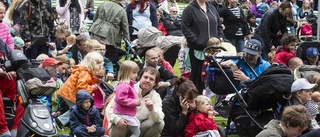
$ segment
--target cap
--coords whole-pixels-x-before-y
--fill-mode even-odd
[[[292,85],[291,88],[291,92],[293,93],[303,89],[310,89],[314,88],[317,84],[310,84],[308,80],[304,78],[300,78],[300,79],[295,80]]]
[[[308,57],[312,57],[320,55],[319,54],[319,53],[318,49],[314,47],[310,47],[309,49],[308,47],[306,54]]]
[[[52,58],[45,58],[42,63],[42,67],[51,66],[57,65],[61,65],[63,63]]]
[[[252,39],[250,39],[246,44],[243,50],[243,51],[252,55],[259,55],[259,54],[261,50],[261,44],[258,40]]]
[[[25,43],[24,42],[21,37],[14,37],[13,42],[14,40],[14,45],[19,47],[23,47]]]

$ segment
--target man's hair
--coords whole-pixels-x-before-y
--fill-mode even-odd
[[[285,8],[290,8],[291,10],[292,7],[289,1],[286,1],[282,3],[281,4],[279,7],[280,8],[283,10],[287,9]]]
[[[155,79],[155,85],[157,85],[160,80],[160,75],[158,71],[155,67],[148,66],[144,68],[140,71],[139,75],[139,79],[141,79],[144,73],[148,72],[149,73],[156,76]]]
[[[308,112],[304,106],[300,105],[292,105],[294,106],[289,106],[284,108],[284,110],[282,114],[281,123],[281,125],[288,128],[291,127],[298,127],[302,129],[303,130],[308,127],[311,123],[311,120]]]

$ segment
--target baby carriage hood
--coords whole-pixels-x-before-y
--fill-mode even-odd
[[[177,45],[181,45],[181,42],[183,37],[177,36],[159,36],[156,40],[156,46],[163,50],[164,54],[170,47]]]
[[[312,79],[312,75],[313,76],[316,74],[320,73],[320,68],[318,66],[312,65],[303,65],[299,66],[295,69],[293,73],[294,73],[294,78],[297,79],[301,78]]]
[[[156,41],[159,36],[163,36],[162,32],[157,29],[158,28],[152,27],[148,27],[150,28],[143,28],[138,31],[138,40],[137,45],[138,43],[137,49],[138,49],[137,51],[139,55],[145,50],[143,49],[154,47],[156,46]]]

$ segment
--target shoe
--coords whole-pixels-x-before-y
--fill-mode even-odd
[[[58,118],[54,118],[54,121],[57,129],[59,130],[63,130],[63,125]]]

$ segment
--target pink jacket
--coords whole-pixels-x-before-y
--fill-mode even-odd
[[[14,44],[12,36],[11,36],[9,27],[4,23],[0,23],[0,38],[8,45],[11,50],[15,49],[14,48]]]
[[[136,97],[137,99],[137,94],[134,88],[134,82],[132,81],[131,80],[129,84],[125,82],[120,82],[116,88],[115,89],[116,96],[115,97],[115,105],[113,110],[115,114],[134,116],[137,112],[137,102]]]
[[[59,20],[60,22],[63,21],[70,26],[70,14],[69,7],[71,3],[71,1],[67,1],[67,2],[64,7],[61,7],[59,1],[59,0],[56,3],[56,10],[59,15]],[[84,16],[83,10],[84,10],[80,0],[78,0],[79,5],[80,3],[81,11],[82,11],[79,15],[80,22],[79,22],[80,24],[79,33],[82,27],[83,27],[83,23],[85,15]]]

